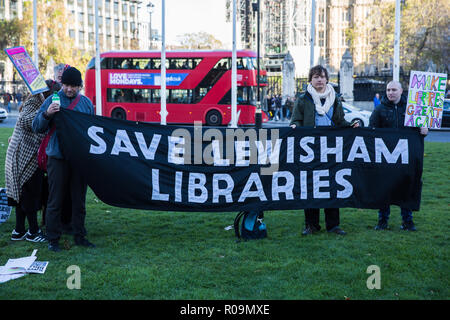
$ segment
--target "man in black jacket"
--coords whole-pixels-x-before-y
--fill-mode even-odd
[[[400,82],[396,81],[392,81],[387,84],[386,91],[386,95],[382,98],[381,103],[373,112],[370,118],[369,127],[380,128],[404,128],[404,123],[407,98],[403,94],[402,96],[403,90]],[[412,216],[412,211],[408,208],[401,208],[401,213],[403,222],[401,227],[403,230],[416,231]],[[390,213],[390,207],[388,205],[379,210],[379,219],[375,230],[383,230],[388,229],[388,221]],[[420,127],[420,134],[426,136],[428,133],[428,127]]]

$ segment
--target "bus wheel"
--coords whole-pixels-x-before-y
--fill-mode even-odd
[[[222,124],[222,118],[220,112],[216,110],[212,110],[208,112],[205,119],[208,126],[217,126]]]
[[[111,117],[115,119],[119,119],[126,120],[126,114],[124,110],[120,108],[117,108],[113,110],[111,114]]]

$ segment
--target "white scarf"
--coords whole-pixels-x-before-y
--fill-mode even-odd
[[[333,104],[335,100],[335,91],[333,87],[329,84],[327,84],[324,93],[318,93],[315,89],[311,84],[308,84],[307,91],[309,92],[313,99],[317,113],[320,115],[323,115],[328,112],[330,108]],[[322,106],[321,99],[325,98],[326,99],[324,105],[323,104]]]

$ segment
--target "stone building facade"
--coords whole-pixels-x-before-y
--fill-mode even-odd
[[[388,0],[316,0],[315,23],[314,63],[326,65],[332,73],[338,73],[343,55],[348,48],[352,53],[355,73],[368,72],[375,62],[370,56],[372,46],[371,39],[371,33],[376,26],[372,23],[371,15],[380,1],[394,1]],[[305,76],[309,68],[311,40],[311,22],[312,0],[260,0],[261,56],[266,57],[266,66],[275,70],[280,67],[285,54],[289,51],[293,58],[296,66],[296,75],[300,77]],[[240,35],[240,47],[256,50],[256,16],[252,4],[257,0],[238,0],[238,31]],[[231,6],[227,5],[228,10],[231,10]]]

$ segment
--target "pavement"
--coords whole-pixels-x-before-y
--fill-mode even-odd
[[[14,117],[18,117],[19,112],[17,111],[19,110],[10,110],[12,111],[8,112],[8,116]]]

